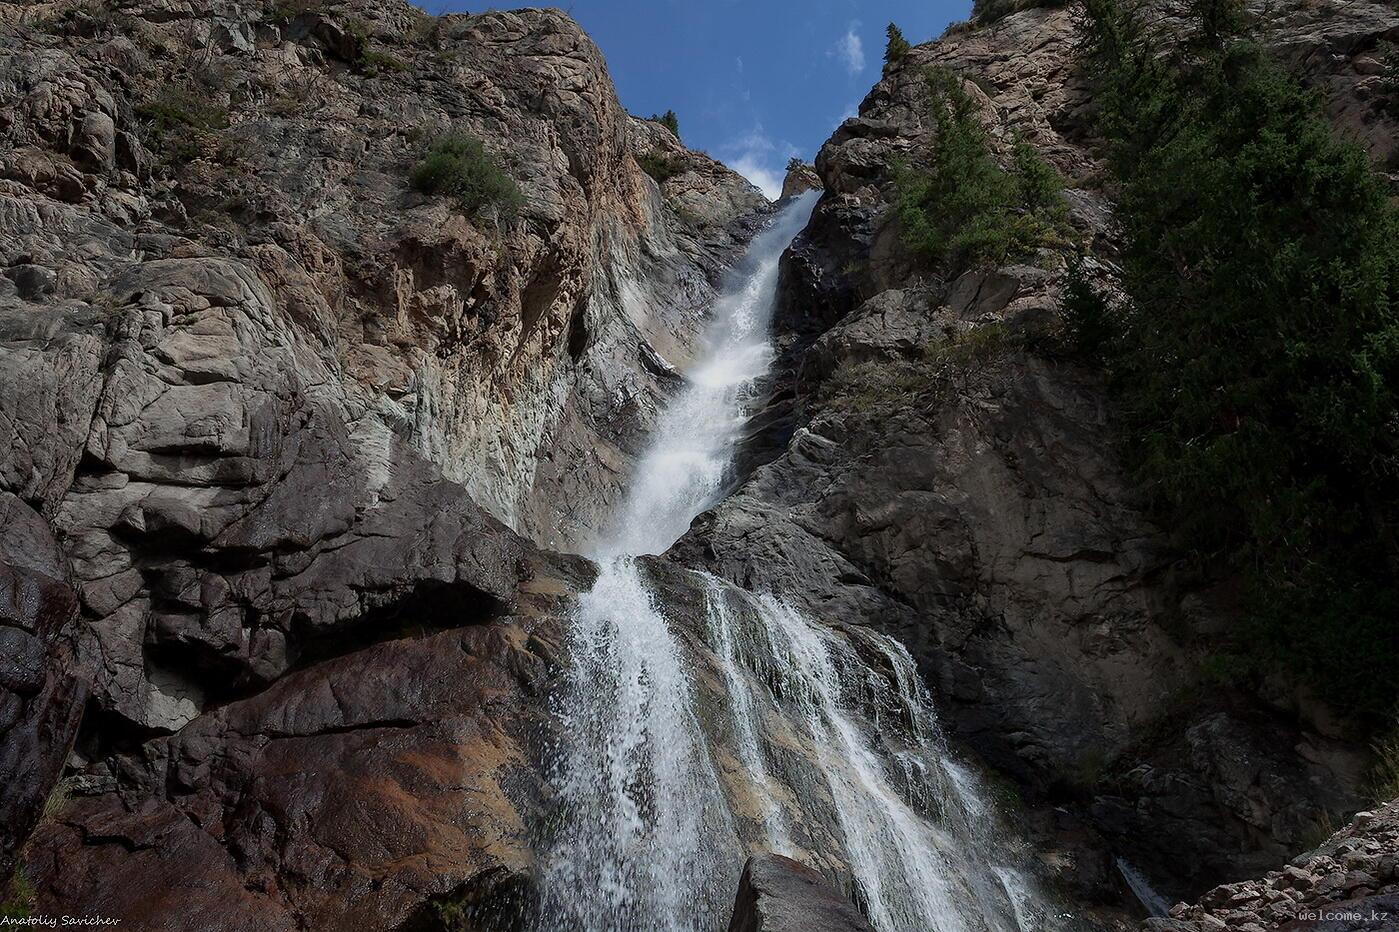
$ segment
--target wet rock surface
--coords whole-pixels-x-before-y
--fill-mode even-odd
[[[748,858],[740,881],[729,932],[872,932],[872,928],[851,902],[834,889],[819,873],[798,862],[780,855],[760,855]]]

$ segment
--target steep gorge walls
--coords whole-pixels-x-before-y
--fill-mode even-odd
[[[1171,534],[1153,520],[1118,454],[1119,424],[1102,374],[1065,350],[1060,306],[1071,256],[1087,247],[1086,276],[1106,288],[1116,237],[1094,121],[1093,84],[1077,63],[1071,10],[1030,9],[913,49],[886,67],[883,78],[822,149],[815,164],[827,189],[809,227],[787,256],[778,322],[784,372],[749,449],[750,479],[731,499],[701,518],[677,548],[678,557],[751,588],[789,593],[813,614],[888,630],[907,644],[934,687],[948,727],[991,762],[1017,776],[1033,798],[1064,805],[1035,819],[1065,880],[1087,895],[1113,898],[1121,880],[1109,851],[1123,855],[1173,895],[1260,872],[1308,847],[1331,821],[1361,805],[1369,778],[1369,750],[1303,691],[1281,684],[1259,696],[1224,686],[1206,673],[1211,638],[1237,616],[1231,583],[1190,570]],[[1274,4],[1263,40],[1320,92],[1337,126],[1365,142],[1378,170],[1392,172],[1395,126],[1378,97],[1378,42],[1399,32],[1394,8],[1378,3]],[[912,248],[900,197],[918,189],[898,180],[902,172],[927,173],[945,127],[969,153],[984,135],[989,167],[956,168],[1007,204],[1007,223],[980,240],[924,227],[921,253]],[[1061,206],[1037,213],[1035,185],[1047,163],[1065,180]],[[1027,217],[1039,237],[1029,249],[1016,250]],[[975,258],[952,270],[938,260],[958,250]]]
[[[384,927],[398,925],[437,893],[487,890],[529,868],[524,811],[540,792],[527,744],[542,724],[542,691],[556,657],[560,602],[591,580],[588,564],[537,550],[580,547],[609,508],[725,266],[768,212],[766,200],[738,176],[620,108],[599,51],[563,13],[533,10],[433,19],[402,3],[135,2],[0,4],[0,405],[4,634],[19,661],[1,679],[6,870],[18,854],[39,908],[59,913],[75,902],[146,928]],[[418,160],[450,131],[476,139],[521,197],[480,206],[409,183]],[[676,170],[659,185],[639,168],[639,157],[663,155]],[[65,758],[71,772],[50,795]]]

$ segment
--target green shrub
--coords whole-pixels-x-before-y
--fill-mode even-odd
[[[1062,180],[1023,140],[1014,146],[1012,167],[1007,171],[993,158],[973,103],[954,74],[944,69],[930,69],[927,78],[938,132],[926,171],[902,165],[895,169],[895,204],[903,229],[904,240],[911,248],[951,271],[973,264],[995,264],[1033,251],[1053,236],[1063,222]]]
[[[373,48],[370,28],[363,20],[352,17],[344,21],[344,31],[350,42],[350,65],[355,71],[368,77],[375,77],[388,72],[402,72],[408,69],[407,63],[393,55]]]
[[[905,38],[897,25],[891,22],[886,28],[887,43],[884,58],[885,63],[896,62],[911,50],[911,45]]]
[[[1110,347],[1114,333],[1114,326],[1108,301],[1093,287],[1086,273],[1083,257],[1079,256],[1072,260],[1068,267],[1065,285],[1060,297],[1059,310],[1064,329],[1064,345],[1073,353],[1091,360],[1099,358]]]
[[[677,116],[673,110],[667,110],[664,114],[660,115],[653,114],[647,119],[651,122],[657,123],[668,129],[677,139],[681,139],[680,134]]]
[[[195,89],[180,87],[166,87],[153,99],[136,106],[135,114],[146,126],[145,140],[148,146],[166,161],[183,162],[214,154],[220,148],[223,132],[229,125],[228,111],[224,108],[207,102],[207,94]]]
[[[465,132],[453,131],[438,138],[431,144],[423,157],[412,169],[409,179],[412,186],[422,193],[451,196],[464,212],[474,216],[493,208],[500,217],[512,217],[518,213],[524,201],[517,184],[499,165],[479,139]]]
[[[637,156],[636,160],[639,166],[659,184],[663,184],[668,179],[685,171],[685,165],[683,159],[657,151],[652,151]]]
[[[1226,41],[1200,58],[1162,57],[1132,8],[1115,0],[1085,0],[1083,46],[1104,82],[1100,97],[1123,234],[1123,286],[1130,297],[1121,338],[1110,364],[1127,423],[1129,458],[1155,504],[1203,563],[1237,572],[1244,581],[1248,613],[1227,646],[1263,671],[1288,669],[1336,707],[1379,725],[1392,717],[1399,699],[1399,559],[1394,538],[1399,522],[1399,217],[1360,148],[1335,136],[1316,97],[1249,41]]]

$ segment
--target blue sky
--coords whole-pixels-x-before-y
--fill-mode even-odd
[[[774,196],[791,155],[810,160],[841,120],[852,113],[880,74],[887,22],[895,21],[913,44],[938,36],[949,22],[967,18],[971,0],[575,0],[570,4],[562,4],[602,48],[623,105],[640,116],[675,109],[685,143],[725,161]],[[429,12],[479,12],[487,6],[458,0],[417,0]]]

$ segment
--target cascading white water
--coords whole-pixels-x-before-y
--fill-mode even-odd
[[[555,751],[553,782],[559,798],[542,861],[541,932],[715,932],[724,928],[744,855],[750,850],[774,850],[825,865],[846,880],[879,932],[1022,932],[1053,928],[1053,920],[998,838],[971,773],[951,760],[910,657],[897,643],[867,630],[841,635],[811,621],[773,593],[755,596],[701,573],[706,622],[689,645],[679,637],[635,557],[665,551],[722,492],[749,394],[770,363],[769,323],[780,254],[808,219],[817,194],[811,191],[790,204],[750,247],[741,280],[716,304],[704,355],[666,412],[610,534],[594,555],[601,571],[593,589],[580,599],[568,637],[568,673],[554,701],[563,743]],[[707,689],[721,691],[719,723],[700,714],[694,666],[697,650],[713,673]],[[722,742],[743,774],[720,774],[714,748]],[[742,795],[748,815],[737,817],[733,794]],[[781,730],[786,744],[779,754],[770,732]],[[883,673],[861,658],[872,651]]]
[[[555,708],[567,742],[558,755],[556,778],[560,807],[543,872],[546,927],[593,932],[707,930],[731,894],[728,864],[741,848],[697,716],[679,645],[645,585],[633,556],[666,550],[720,493],[746,396],[770,364],[771,349],[766,337],[781,253],[809,218],[816,196],[809,193],[790,205],[749,247],[742,280],[716,303],[703,357],[662,418],[651,447],[638,466],[629,495],[612,530],[595,552],[601,571],[592,591],[581,599],[568,639],[570,669]]]

